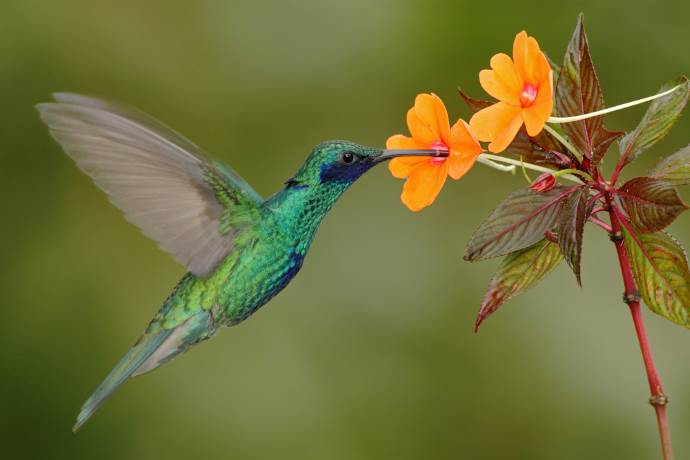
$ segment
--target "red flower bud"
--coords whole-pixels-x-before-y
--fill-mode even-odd
[[[556,177],[551,173],[544,173],[537,178],[530,186],[531,189],[537,192],[544,192],[552,189],[556,184]]]

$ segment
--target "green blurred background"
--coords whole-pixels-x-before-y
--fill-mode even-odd
[[[471,265],[460,258],[469,235],[501,198],[525,181],[478,166],[461,182],[449,183],[436,204],[418,215],[408,212],[398,201],[401,184],[381,168],[368,174],[347,193],[322,226],[303,271],[285,291],[250,320],[152,374],[125,385],[77,436],[69,430],[80,405],[137,337],[184,270],[123,218],[50,139],[32,107],[57,90],[100,95],[132,104],[160,118],[239,171],[261,194],[270,195],[294,172],[313,145],[331,137],[382,146],[388,134],[404,131],[404,115],[417,92],[434,91],[446,101],[453,116],[469,116],[454,92],[457,84],[480,96],[477,74],[494,52],[509,50],[515,33],[526,28],[558,62],[581,10],[585,12],[593,54],[609,105],[651,94],[665,81],[690,70],[690,3],[643,1],[516,2],[474,1],[185,1],[1,0],[0,35],[0,180],[1,212],[0,455],[4,458],[69,459],[422,459],[550,459],[657,458],[659,450],[653,412],[646,402],[648,389],[611,246],[603,233],[588,229],[584,258],[584,289],[578,289],[571,273],[563,266],[543,285],[508,304],[475,335],[471,324],[497,260]],[[658,365],[672,400],[670,418],[678,458],[690,458],[690,332],[648,313],[648,325]],[[690,141],[690,117],[684,117],[670,137],[630,168],[639,173]],[[610,128],[633,128],[644,108],[609,117]],[[686,216],[671,229],[685,244],[690,243],[690,218]]]

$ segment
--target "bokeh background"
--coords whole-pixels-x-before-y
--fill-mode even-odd
[[[460,459],[647,459],[659,457],[658,438],[641,361],[611,246],[603,233],[588,229],[584,254],[584,288],[580,290],[564,265],[544,284],[508,304],[474,335],[473,317],[498,260],[469,265],[460,258],[469,235],[501,198],[525,181],[478,166],[461,182],[449,183],[436,204],[418,215],[408,212],[398,201],[401,184],[381,168],[368,174],[346,194],[323,224],[302,272],[286,290],[250,320],[152,374],[126,384],[77,436],[69,431],[80,405],[137,337],[184,270],[123,218],[51,140],[32,107],[59,90],[100,95],[132,104],[160,118],[239,171],[261,194],[270,195],[294,172],[313,145],[331,137],[382,146],[388,134],[404,131],[404,114],[418,92],[435,91],[447,102],[452,116],[469,116],[454,92],[457,84],[480,96],[477,74],[494,52],[509,50],[515,33],[526,28],[558,62],[581,10],[585,12],[593,55],[610,105],[653,93],[665,81],[690,70],[690,3],[622,0],[564,2],[430,1],[185,1],[1,0],[0,31],[0,331],[0,455],[4,458],[61,459]],[[670,419],[678,458],[690,457],[690,332],[648,313],[647,320],[657,362],[671,397]],[[630,168],[641,174],[660,157],[690,143],[690,117],[684,117],[670,137]],[[632,128],[645,109],[634,109],[608,118],[611,129]],[[670,230],[690,245],[690,218],[686,215]]]

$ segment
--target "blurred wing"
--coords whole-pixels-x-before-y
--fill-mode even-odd
[[[206,160],[198,147],[183,137],[147,115],[118,105],[79,95],[61,93],[54,96],[57,102],[37,105],[43,121],[48,125],[51,134],[69,155],[108,195],[111,201],[125,213],[126,218],[137,226],[195,275],[202,277],[208,275],[231,250],[234,238],[258,218],[258,206],[263,200],[242,178],[229,168],[219,163]]]

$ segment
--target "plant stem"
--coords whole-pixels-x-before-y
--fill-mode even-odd
[[[612,230],[611,226],[602,220],[598,218],[594,217],[594,215],[593,215],[591,216],[590,217],[590,221],[591,221],[606,231],[610,233],[612,232]]]
[[[486,159],[491,160],[494,162],[503,163],[544,173],[546,172],[551,173],[556,173],[559,171],[541,166],[502,156],[485,153],[481,153],[478,158],[478,162],[486,163],[481,160]],[[575,176],[570,174],[562,175],[562,178],[581,184],[582,180]]]
[[[547,124],[544,125],[544,130],[548,132],[555,138],[573,154],[577,159],[580,163],[583,159],[582,154],[571,144],[553,128]]]
[[[625,288],[624,301],[629,306],[634,324],[644,363],[651,393],[649,401],[654,408],[656,413],[658,427],[661,441],[664,460],[673,460],[673,453],[669,427],[667,419],[667,411],[668,397],[664,392],[662,384],[654,363],[640,308],[640,298],[627,253],[625,249],[619,213],[616,209],[611,194],[607,192],[606,199],[609,209],[611,225],[611,238],[615,245]]]
[[[683,85],[676,85],[676,86],[666,91],[650,96],[612,107],[589,113],[575,116],[565,117],[549,117],[548,122],[556,124],[561,123],[567,123],[579,121],[599,116],[631,107],[651,101],[672,93]]]
[[[532,184],[533,180],[532,180],[527,172],[527,171],[522,155],[520,158],[521,166],[521,170],[523,174],[523,176],[527,182],[528,184]]]
[[[506,166],[492,160],[480,154],[477,159],[478,162],[498,170],[502,172],[507,172],[514,173],[516,168],[515,165],[510,165]]]
[[[554,177],[558,177],[566,175],[570,175],[570,174],[579,176],[589,182],[593,181],[593,179],[587,172],[572,168],[568,169],[560,170],[554,173]]]

